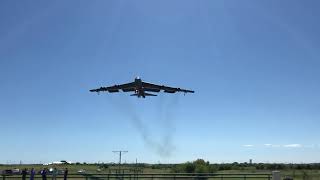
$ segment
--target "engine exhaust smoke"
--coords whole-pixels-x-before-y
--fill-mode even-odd
[[[173,141],[173,135],[175,131],[175,126],[174,121],[176,112],[179,102],[179,97],[177,96],[168,99],[160,94],[159,98],[159,102],[156,106],[156,115],[155,119],[157,123],[156,126],[161,126],[164,131],[160,138],[160,139],[155,138],[151,132],[152,128],[149,128],[147,123],[145,123],[139,115],[138,112],[130,99],[126,98],[126,100],[121,102],[119,101],[112,100],[113,104],[115,104],[117,108],[120,108],[123,113],[128,116],[133,125],[140,135],[146,146],[156,153],[158,155],[163,158],[171,157],[175,149]]]

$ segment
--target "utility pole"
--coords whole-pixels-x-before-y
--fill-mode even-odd
[[[112,152],[120,154],[119,155],[119,175],[120,173],[121,162],[122,154],[129,152],[128,151],[124,151],[118,150],[120,151],[112,151]]]
[[[135,178],[133,179],[138,179],[138,162],[136,157],[136,162],[135,162],[136,164],[135,169],[135,173],[134,171],[135,175]]]

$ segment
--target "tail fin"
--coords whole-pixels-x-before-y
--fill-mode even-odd
[[[156,96],[158,95],[147,93],[145,93],[145,96]]]

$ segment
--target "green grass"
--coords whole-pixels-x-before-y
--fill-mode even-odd
[[[280,170],[281,175],[282,179],[286,177],[291,177],[295,180],[320,180],[320,170]],[[271,173],[271,171],[261,170],[230,170],[226,171],[220,171],[217,173]]]
[[[107,168],[102,168],[100,172],[96,170],[100,167],[97,165],[50,165],[46,166],[42,165],[0,165],[0,171],[7,169],[12,169],[17,168],[21,170],[25,168],[29,170],[34,167],[37,172],[44,168],[48,168],[55,167],[58,169],[63,170],[68,167],[69,174],[78,174],[77,171],[81,169],[86,170],[86,173],[93,174],[101,174],[114,173],[118,170],[118,166],[110,166]],[[320,180],[320,170],[282,170],[281,173],[282,179],[287,176],[293,177],[294,180]],[[228,170],[215,172],[218,173],[230,174],[249,173],[254,173],[271,174],[271,171],[263,170],[248,169],[244,170]],[[142,169],[142,173],[170,173],[172,169],[168,168],[157,169],[148,167]],[[122,169],[126,169],[125,173],[129,173],[134,167],[121,167]],[[243,180],[243,178],[230,178],[224,177],[223,180]],[[249,178],[246,180],[262,180],[264,179],[258,178]],[[222,180],[215,178],[211,178],[209,179]],[[98,175],[94,175],[97,177]],[[130,172],[133,173],[133,171]],[[82,179],[84,178],[79,178]]]

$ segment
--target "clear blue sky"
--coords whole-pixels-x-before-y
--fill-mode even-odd
[[[59,1],[21,1],[1,0],[0,5],[0,132],[1,141],[0,163],[13,162],[49,162],[64,159],[83,162],[118,162],[118,157],[112,150],[129,150],[123,161],[132,162],[137,158],[141,162],[183,162],[202,158],[211,162],[243,162],[251,159],[255,162],[320,162],[320,85],[319,56],[320,48],[319,1],[285,0],[257,0],[159,1],[81,1],[77,0]],[[145,81],[196,90],[196,94],[161,94],[157,97],[142,99],[131,97],[127,93],[97,95],[89,92],[89,89],[132,81],[138,75]]]

